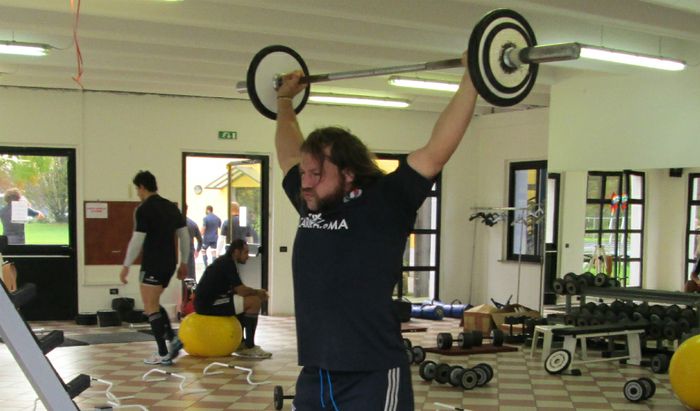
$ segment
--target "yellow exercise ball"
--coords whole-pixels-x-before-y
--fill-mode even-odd
[[[700,335],[689,338],[681,344],[672,356],[669,369],[670,380],[673,390],[679,399],[687,406],[693,409],[700,409],[700,391],[698,388],[698,381],[700,381],[700,349]]]
[[[234,316],[216,316],[202,315],[195,313],[191,313],[184,318],[181,322],[178,335],[183,344],[185,351],[193,356],[210,357],[228,356],[238,348],[242,338],[242,329],[238,319]]]

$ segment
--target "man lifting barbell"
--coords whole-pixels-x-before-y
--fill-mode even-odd
[[[304,72],[297,71],[283,75],[277,93],[277,114],[276,146],[279,163],[285,176],[282,186],[300,215],[292,259],[298,344],[299,364],[303,367],[297,381],[293,408],[307,410],[330,408],[334,410],[373,409],[405,410],[414,408],[410,370],[401,336],[399,320],[391,309],[392,293],[400,272],[406,241],[417,211],[430,191],[434,179],[457,148],[472,117],[477,94],[466,69],[458,90],[435,124],[432,135],[425,146],[410,153],[394,172],[384,175],[365,145],[347,130],[336,127],[317,129],[304,140],[293,105],[293,98],[306,90],[307,84],[299,82]],[[466,52],[461,59],[466,66]]]

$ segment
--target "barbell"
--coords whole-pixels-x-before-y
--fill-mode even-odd
[[[535,35],[527,20],[521,14],[509,9],[497,9],[488,13],[476,24],[469,38],[467,56],[469,74],[479,95],[492,105],[505,107],[520,103],[529,93],[535,84],[539,63],[577,59],[580,53],[580,43],[567,43],[537,46]],[[461,58],[456,58],[409,65],[322,74],[310,75],[306,63],[296,51],[284,45],[274,45],[263,48],[255,55],[248,68],[246,80],[237,84],[238,92],[248,92],[251,101],[259,112],[270,119],[276,119],[277,101],[277,91],[283,74],[298,70],[304,72],[300,82],[310,84],[303,92],[294,97],[292,102],[295,112],[299,113],[308,101],[311,84],[336,80],[423,71],[456,68],[462,65]]]

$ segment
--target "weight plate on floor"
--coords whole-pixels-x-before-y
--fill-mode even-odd
[[[453,366],[450,370],[449,377],[449,381],[448,379],[449,384],[455,387],[460,386],[461,384],[461,377],[465,370],[464,367],[460,366]]]
[[[478,382],[478,375],[475,371],[470,369],[465,369],[461,376],[461,386],[466,390],[470,390],[476,387]]]
[[[670,361],[668,355],[663,353],[655,354],[651,359],[651,369],[654,373],[661,374],[666,373],[668,369]]]
[[[472,367],[472,371],[476,373],[477,377],[477,383],[476,385],[480,387],[484,385],[488,380],[488,375],[487,371],[483,368],[478,366],[473,368]]]
[[[451,369],[451,365],[444,363],[439,363],[436,368],[435,381],[441,384],[444,384],[448,382]]]
[[[480,96],[490,103],[497,106],[512,106],[523,100],[529,93],[534,85],[538,71],[538,64],[523,64],[517,68],[512,68],[507,65],[504,58],[506,51],[512,48],[521,49],[537,45],[533,30],[523,16],[514,11],[506,9],[497,9],[484,16],[476,25],[472,31],[469,41],[468,50],[468,67],[472,81]]]
[[[280,45],[273,45],[264,48],[255,55],[248,68],[246,82],[248,94],[255,108],[263,115],[274,120],[277,115],[277,92],[275,88],[275,79],[277,75],[289,73],[301,69],[305,78],[309,76],[308,68],[299,54],[289,47]],[[310,85],[305,90],[294,97],[292,102],[295,112],[299,113],[305,106],[310,94]]]
[[[545,369],[548,373],[553,374],[558,374],[568,368],[570,364],[572,359],[571,355],[568,351],[564,350],[556,350],[549,355],[545,361]]]
[[[492,367],[487,363],[480,363],[475,367],[479,367],[485,370],[487,374],[487,379],[485,383],[486,383],[490,382],[494,375],[494,372]]]
[[[436,373],[437,364],[432,361],[426,361],[420,364],[419,373],[420,377],[426,381],[431,381],[435,379]]]
[[[632,402],[638,402],[643,400],[645,395],[643,385],[637,380],[631,380],[626,382],[623,389],[623,392],[626,399]]]
[[[642,377],[637,380],[644,386],[645,395],[644,400],[651,398],[655,393],[656,389],[656,385],[652,379],[646,377]]]

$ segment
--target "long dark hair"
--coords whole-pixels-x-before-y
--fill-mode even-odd
[[[327,127],[317,129],[310,133],[302,145],[300,150],[311,155],[322,164],[327,158],[341,170],[348,170],[354,174],[354,186],[359,188],[369,186],[384,174],[383,170],[374,162],[375,157],[361,140],[346,129],[338,127]],[[330,148],[330,155],[326,156],[324,152],[325,147]]]

